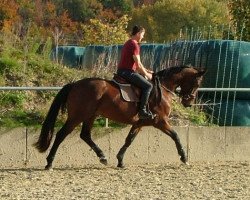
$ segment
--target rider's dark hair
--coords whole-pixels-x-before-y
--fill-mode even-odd
[[[132,30],[132,34],[131,32],[132,36],[137,34],[138,32],[145,31],[145,29],[141,26],[135,25]]]

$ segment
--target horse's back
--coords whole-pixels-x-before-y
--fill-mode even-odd
[[[82,79],[74,83],[72,88],[71,95],[74,95],[76,99],[77,98],[81,98],[79,99],[85,98],[87,102],[88,99],[92,101],[96,101],[101,99],[105,93],[107,93],[113,87],[108,80],[99,78],[84,78],[86,79]]]
[[[78,112],[85,113],[88,115],[101,115],[108,118],[121,122],[128,122],[130,123],[135,120],[132,118],[137,114],[137,110],[135,104],[128,103],[122,100],[120,95],[119,88],[115,83],[109,80],[98,78],[87,78],[78,81],[74,83],[71,91],[68,98],[68,109],[74,112]]]

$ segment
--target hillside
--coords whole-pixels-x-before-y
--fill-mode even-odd
[[[18,40],[14,40],[14,35],[3,36],[0,42],[0,82],[1,86],[62,86],[67,83],[72,82],[87,77],[99,77],[111,79],[113,72],[101,72],[94,69],[77,69],[64,66],[59,63],[52,62],[50,59],[50,54],[52,46],[50,40],[48,40],[42,45],[41,45],[35,41],[29,41],[28,47],[24,41]],[[57,91],[4,91],[0,90],[0,125],[4,127],[31,126],[40,126],[44,119],[47,113],[52,100]],[[174,125],[181,125],[189,123],[198,124],[204,124],[207,120],[205,114],[194,109],[185,109],[177,103],[175,103],[173,112],[171,118]],[[101,117],[96,121],[95,126],[104,126],[105,122]],[[117,126],[117,124],[111,122],[111,126]],[[60,121],[64,120],[64,116],[61,116]]]

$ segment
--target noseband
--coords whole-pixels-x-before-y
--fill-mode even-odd
[[[195,95],[193,94],[189,94],[181,96],[181,98],[187,101],[191,101],[191,100],[195,99]]]
[[[180,96],[183,100],[190,101],[194,100],[196,96],[195,93],[196,90],[192,89],[191,91],[185,94],[180,93]]]
[[[187,101],[191,101],[191,100],[195,99],[196,95],[195,96],[193,89],[190,94],[184,94],[184,95],[180,93],[177,93],[177,94],[172,91],[164,86],[164,85],[161,84],[161,87],[174,96],[178,96],[183,99]]]

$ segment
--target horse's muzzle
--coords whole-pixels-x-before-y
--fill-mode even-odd
[[[182,101],[181,101],[184,107],[191,107],[195,99],[195,95],[193,94],[190,94],[182,96]]]
[[[182,99],[187,101],[191,101],[195,99],[195,95],[193,94],[186,94],[188,95],[184,95],[182,98]]]

